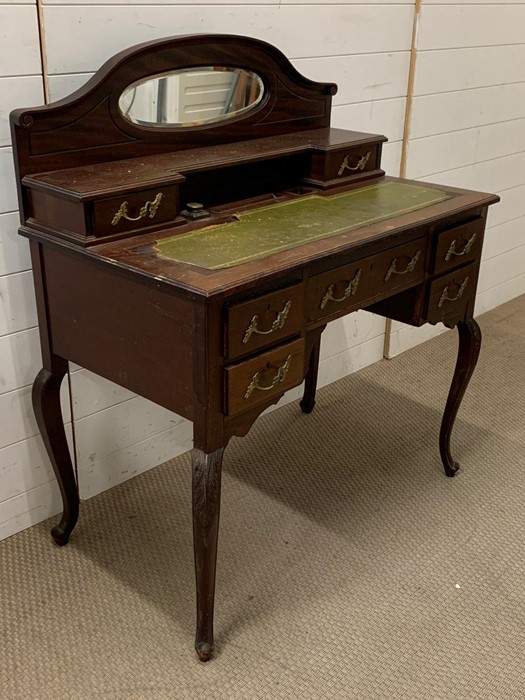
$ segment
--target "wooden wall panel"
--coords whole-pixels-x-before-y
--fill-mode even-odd
[[[7,334],[14,333],[36,326],[37,322],[32,276],[30,271],[0,277],[0,337]]]
[[[513,45],[524,43],[523,29],[525,25],[525,4],[517,3],[513,5],[501,4],[475,4],[459,2],[445,6],[423,0],[418,35],[418,48],[423,50],[464,48],[471,47]]]
[[[409,141],[407,176],[411,178],[419,178],[511,155],[525,151],[525,118],[500,122],[467,129],[461,129],[423,138],[413,139]],[[521,109],[525,114],[525,102]]]
[[[18,211],[0,214],[0,276],[7,275],[27,270],[30,268],[29,244],[18,235],[19,218]]]
[[[497,85],[430,95],[414,96],[410,135],[412,139],[493,124],[497,124],[522,118],[525,102],[525,82]]]
[[[40,347],[38,329],[34,328],[5,335],[0,337],[0,395],[31,384],[41,367]]]
[[[9,114],[11,110],[24,106],[29,107],[42,104],[44,100],[42,76],[36,75],[31,76],[0,77],[0,147],[11,145],[9,122]]]
[[[525,65],[525,44],[521,44],[446,50],[422,50],[417,53],[417,67],[414,84],[414,95],[430,95],[448,92],[523,82],[523,65]]]
[[[342,56],[363,53],[406,51],[410,45],[413,9],[411,5],[355,5],[349,4],[319,5],[197,5],[92,5],[86,4],[82,6],[44,5],[44,14],[48,69],[50,74],[92,71],[117,51],[139,42],[166,36],[166,27],[176,27],[176,34],[200,33],[207,31],[219,33],[239,33],[270,41],[292,58]]]
[[[0,77],[16,77],[41,73],[40,49],[38,35],[38,24],[35,4],[6,4],[0,3]]]

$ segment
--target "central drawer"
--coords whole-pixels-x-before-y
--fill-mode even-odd
[[[358,308],[365,301],[388,295],[389,291],[418,284],[424,277],[428,240],[424,238],[395,247],[384,252],[329,271],[313,277],[309,280],[307,291],[307,317],[310,322],[334,315],[341,312],[345,312],[354,307]]]
[[[304,377],[304,339],[300,339],[291,342],[225,369],[226,393],[226,414],[230,416],[240,414],[283,393],[289,389],[300,384]]]

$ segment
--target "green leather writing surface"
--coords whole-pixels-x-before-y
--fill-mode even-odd
[[[189,233],[174,236],[157,243],[156,250],[162,257],[208,269],[218,269],[236,265],[383,220],[437,203],[451,197],[446,193],[426,187],[394,182],[386,182],[331,196],[308,195],[284,202],[268,205],[238,214],[236,221],[214,225]]]

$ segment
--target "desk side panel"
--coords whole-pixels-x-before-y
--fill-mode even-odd
[[[186,418],[192,419],[193,384],[192,375],[192,305],[157,286],[130,278],[108,265],[104,265],[68,252],[48,247],[43,254],[52,349],[54,353],[165,407]]]

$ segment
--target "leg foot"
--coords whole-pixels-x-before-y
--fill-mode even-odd
[[[199,643],[195,645],[196,651],[200,661],[204,662],[209,661],[212,657],[213,649],[213,645],[208,643]]]
[[[64,526],[60,525],[54,526],[51,530],[51,535],[55,543],[59,546],[63,546],[68,544],[70,535],[73,528],[70,524],[66,524],[66,526]]]
[[[213,630],[214,599],[220,503],[220,492],[222,461],[224,449],[220,449],[208,454],[198,449],[194,449],[192,455],[192,489],[194,549],[196,584],[197,612],[195,649],[200,660],[207,661],[211,658],[214,646]]]
[[[46,369],[42,369],[37,376],[33,385],[32,396],[33,406],[38,426],[57,479],[62,496],[63,506],[63,513],[60,523],[52,529],[51,534],[55,542],[61,546],[66,545],[78,519],[79,509],[79,499],[77,486],[66,437],[60,403],[60,386],[67,369],[67,363],[63,361],[56,364],[61,368],[52,372]]]
[[[313,332],[313,338],[308,361],[308,367],[305,379],[305,385],[303,397],[300,403],[300,407],[303,413],[308,414],[312,412],[315,405],[315,401],[318,373],[320,352],[321,336],[322,332],[326,326],[323,326]]]
[[[454,477],[459,468],[459,463],[453,459],[450,449],[450,440],[453,426],[462,400],[478,360],[481,344],[481,332],[477,322],[473,319],[458,322],[459,345],[457,361],[442,421],[439,440],[440,452],[445,472],[448,477]]]

